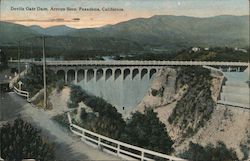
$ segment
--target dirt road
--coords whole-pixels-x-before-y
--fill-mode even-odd
[[[18,96],[14,93],[8,93],[8,101],[5,105],[7,109],[8,102],[10,103],[15,102],[15,106],[20,106],[15,108],[17,108],[19,113],[23,119],[31,123],[41,129],[44,135],[51,141],[55,143],[56,147],[56,159],[59,160],[115,160],[122,160],[122,159],[112,155],[107,154],[81,142],[79,138],[75,136],[67,130],[59,126],[57,123],[50,119],[49,115],[42,110],[32,107],[32,105],[28,103],[23,99]],[[14,112],[18,112],[17,111],[13,110]],[[11,116],[13,115],[8,114]]]

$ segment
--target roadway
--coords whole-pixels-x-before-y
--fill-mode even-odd
[[[19,116],[23,119],[31,123],[38,128],[42,130],[42,134],[49,140],[55,143],[56,157],[57,160],[122,160],[116,157],[100,151],[91,147],[91,146],[85,144],[79,141],[79,138],[76,137],[70,132],[66,129],[61,127],[50,118],[48,114],[41,109],[34,108],[31,104],[27,103],[24,99],[18,96],[15,93],[12,92],[8,93],[1,93],[0,108],[0,125],[8,121],[14,120],[15,118]]]
[[[106,61],[94,60],[74,60],[70,61],[46,61],[46,65],[49,66],[70,66],[81,65],[100,66],[205,66],[203,65],[210,66],[231,66],[231,67],[235,66],[240,67],[238,66],[244,67],[248,67],[250,63],[246,62],[228,62],[208,61],[145,61],[131,60],[133,61],[127,60],[110,60]],[[44,62],[40,61],[22,60],[19,62],[24,63],[33,63],[38,65],[42,65],[43,63]],[[18,63],[18,60],[11,60],[10,63]]]
[[[21,104],[19,103],[21,102],[17,102],[17,100],[12,98],[11,94],[7,93],[0,93],[1,98],[0,99],[0,122],[4,122],[15,119],[19,114],[20,116],[20,113],[22,110],[23,109]]]

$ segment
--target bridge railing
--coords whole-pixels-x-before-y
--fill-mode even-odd
[[[76,125],[72,123],[70,113],[67,113],[68,118],[70,125],[70,130],[75,134],[81,137],[83,141],[96,147],[98,147],[107,152],[124,158],[130,158],[141,160],[154,160],[153,157],[157,157],[166,159],[172,161],[188,161],[183,159],[157,152],[149,150],[135,146],[116,140],[107,137],[90,131]]]
[[[13,87],[14,91],[16,94],[27,98],[28,101],[29,99],[29,92],[25,91],[19,89],[14,86]]]
[[[249,66],[249,63],[245,62],[229,62],[209,61],[163,61],[165,60],[159,61],[153,61],[155,60],[149,61],[129,60],[113,60],[109,61],[95,60],[73,60],[71,61],[46,61],[46,64],[49,65],[53,65],[57,66],[62,65],[148,65],[155,66],[157,65],[162,66],[166,65],[179,66],[187,66],[191,65],[198,66],[206,65],[213,66]],[[19,62],[24,63],[34,63],[38,65],[42,65],[43,64],[42,61],[36,61],[22,60]],[[10,63],[16,63],[19,61],[17,60],[11,60]]]

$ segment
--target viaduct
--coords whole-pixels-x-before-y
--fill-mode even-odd
[[[100,79],[106,80],[111,79],[115,80],[122,76],[122,80],[147,79],[151,79],[157,71],[161,68],[165,66],[210,66],[214,67],[223,71],[235,72],[239,72],[244,71],[247,67],[249,70],[249,63],[245,62],[226,62],[204,61],[129,61],[125,60],[117,61],[107,61],[85,60],[76,60],[72,61],[46,61],[46,66],[55,72],[59,78],[65,80],[65,83],[76,83],[82,80],[87,82],[91,80],[99,81]],[[26,61],[24,60],[19,63],[33,63],[37,65],[43,65],[43,61]],[[11,60],[10,63],[17,63],[19,60]]]

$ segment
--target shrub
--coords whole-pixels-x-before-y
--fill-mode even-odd
[[[54,145],[49,143],[48,141],[43,138],[40,134],[41,131],[35,128],[30,124],[26,122],[19,118],[15,120],[13,124],[9,124],[9,123],[6,124],[1,127],[0,138],[1,157],[7,160],[20,160],[26,158],[32,158],[38,160],[53,160],[54,158]]]
[[[172,152],[172,148],[173,142],[169,136],[165,127],[165,125],[161,122],[157,116],[157,113],[153,112],[153,110],[146,110],[144,114],[137,112],[133,114],[131,119],[129,119],[124,132],[121,139],[125,142],[145,148],[164,153],[168,153]]]
[[[156,96],[157,94],[157,90],[156,89],[152,89],[151,94],[153,95],[151,96]]]
[[[210,144],[204,147],[198,144],[196,144],[192,142],[190,142],[189,147],[189,149],[180,155],[182,157],[192,161],[236,161],[240,160],[237,157],[236,152],[231,149],[228,149],[223,142],[218,142],[216,146],[214,146]]]
[[[78,86],[73,85],[72,87],[71,85],[70,103],[68,105],[69,108],[74,108],[78,107],[78,102],[82,102],[91,108],[96,113],[98,113],[98,118],[96,115],[90,114],[86,114],[82,113],[85,117],[81,116],[83,122],[85,122],[81,125],[88,129],[106,136],[111,138],[118,139],[125,126],[125,122],[122,118],[122,114],[118,113],[115,107],[108,103],[103,99],[89,94]]]
[[[250,152],[250,148],[246,145],[244,144],[240,144],[240,149],[244,156],[243,156],[242,160],[247,160],[249,156]]]
[[[0,72],[3,71],[3,70],[8,68],[8,59],[6,54],[2,51],[0,51]]]
[[[94,113],[87,113],[83,109],[80,115],[82,121],[81,126],[94,132],[96,132],[105,136],[124,141],[130,144],[135,145],[153,150],[164,153],[169,153],[173,150],[172,148],[173,142],[168,135],[164,125],[158,118],[156,113],[151,110],[146,110],[144,114],[137,112],[133,114],[131,119],[127,121],[127,125],[122,118],[122,114],[118,113],[115,107],[108,103],[102,98],[90,95],[79,87],[77,86],[71,86],[71,97],[70,107],[77,107],[79,102],[83,102],[92,109]],[[94,114],[98,112],[98,115]]]
[[[82,121],[83,120],[87,117],[87,113],[86,113],[85,109],[81,109],[80,117]]]
[[[21,88],[29,92],[31,95],[32,96],[42,89],[43,89],[43,71],[42,66],[37,66],[33,64],[32,63],[28,70],[26,75],[25,75],[19,79],[23,84]],[[48,69],[46,71],[46,77],[47,85],[50,86],[55,83],[56,79],[55,74],[54,72]]]
[[[60,124],[64,127],[68,128],[69,127],[69,123],[67,115],[67,113],[65,113],[57,115],[52,118],[54,120]]]
[[[170,124],[179,124],[181,128],[186,134],[186,136],[190,136],[194,134],[199,128],[203,126],[206,121],[209,120],[214,108],[215,104],[212,98],[211,89],[210,91],[212,77],[210,75],[210,70],[200,67],[184,67],[179,69],[176,81],[176,90],[180,89],[180,87],[187,86],[189,87],[186,92],[181,99],[177,102],[176,106],[170,116],[168,120]]]

